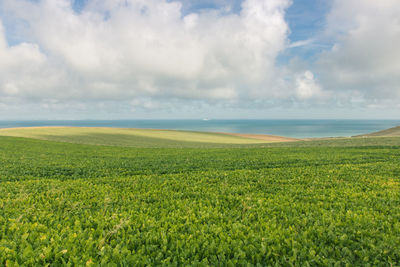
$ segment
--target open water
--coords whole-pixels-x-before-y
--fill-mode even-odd
[[[0,128],[20,127],[41,126],[70,126],[103,127],[136,128],[167,129],[218,132],[243,133],[266,134],[301,138],[310,137],[334,137],[343,136],[347,137],[381,130],[400,125],[400,120],[61,120],[57,121],[49,120],[41,121],[0,121]]]

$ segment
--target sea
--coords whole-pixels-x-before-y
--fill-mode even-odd
[[[66,126],[89,127],[106,127],[129,128],[163,129],[214,132],[243,133],[260,134],[266,134],[298,138],[341,137],[346,137],[378,131],[400,125],[400,120],[251,120],[247,119],[233,120],[235,119],[225,120],[201,119],[199,120],[46,120],[24,121],[0,121],[0,128],[28,127],[39,126]]]

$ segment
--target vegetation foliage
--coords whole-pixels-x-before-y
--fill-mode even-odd
[[[363,139],[363,146],[342,144],[327,146],[250,148],[134,148],[76,144],[10,137],[0,137],[0,265],[12,266],[25,265],[73,266],[78,265],[137,266],[152,265],[214,265],[218,266],[285,265],[317,266],[324,265],[395,265],[400,263],[400,192],[398,159],[400,155],[399,139],[380,139],[384,145],[377,145],[376,139]]]

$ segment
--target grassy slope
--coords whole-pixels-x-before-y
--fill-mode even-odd
[[[135,148],[84,145],[0,136],[0,265],[11,266],[14,261],[24,265],[67,264],[76,265],[95,264],[156,265],[173,263],[187,265],[195,263],[238,266],[246,263],[266,265],[277,263],[284,265],[347,265],[396,265],[400,260],[400,194],[398,159],[400,155],[400,144],[389,143],[364,147],[342,147],[349,145],[339,143],[334,147],[316,147],[226,148],[217,149]]]
[[[65,127],[54,127],[42,128],[26,128],[4,129],[0,129],[0,135],[7,136],[21,137],[64,142],[101,145],[121,146],[130,147],[208,147],[231,144],[250,144],[269,143],[269,141],[235,136],[219,133],[163,130],[137,129],[105,128]]]
[[[400,137],[388,137],[352,138],[320,139],[304,141],[286,142],[270,142],[266,140],[262,140],[233,136],[228,134],[200,132],[157,130],[135,129],[103,128],[57,127],[52,127],[48,128],[30,128],[0,129],[0,136],[11,136],[72,143],[98,145],[145,148],[223,148],[236,147],[240,148],[247,147],[327,147],[344,146],[348,147],[361,146],[382,146],[380,145],[395,146],[400,145]]]
[[[359,136],[372,137],[400,137],[400,126],[395,127],[391,128],[376,132],[368,134],[361,135]]]
[[[273,143],[262,145],[268,147],[369,147],[392,146],[400,146],[400,137],[371,137],[367,138],[361,137],[353,137],[349,138],[340,138],[320,139],[316,139],[305,141],[290,142],[278,143]]]

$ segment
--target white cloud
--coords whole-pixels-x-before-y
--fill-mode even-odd
[[[396,0],[377,1],[373,0],[335,0],[330,13],[327,18],[327,27],[325,33],[326,37],[333,39],[335,43],[332,49],[320,55],[316,68],[319,72],[321,81],[325,88],[336,91],[343,98],[351,99],[350,95],[360,94],[366,103],[376,101],[384,101],[389,100],[398,101],[400,97],[400,2]]]
[[[21,0],[4,0],[2,8],[29,26],[29,34],[25,37],[32,42],[9,47],[3,42],[1,53],[13,63],[15,74],[10,71],[0,74],[2,91],[10,93],[15,97],[27,98],[36,97],[61,101],[82,100],[81,102],[107,100],[131,101],[141,97],[152,97],[162,99],[175,98],[210,101],[233,101],[244,98],[249,99],[260,96],[276,95],[275,84],[277,70],[275,66],[275,59],[284,48],[287,41],[288,28],[284,18],[285,9],[290,5],[289,0],[247,0],[243,2],[241,14],[232,13],[226,14],[224,10],[209,10],[183,15],[181,3],[162,0],[136,0],[122,1],[108,0],[104,1],[96,0],[89,1],[87,7],[78,14],[71,7],[69,0],[42,0],[37,3]],[[3,68],[11,70],[13,66],[3,64]],[[28,70],[21,70],[20,66],[29,66]],[[46,79],[53,82],[46,84]]]
[[[314,41],[313,39],[308,39],[306,40],[302,40],[294,42],[288,45],[288,48],[295,48],[300,47],[307,46],[311,45]]]
[[[2,100],[9,97],[26,98],[33,97],[37,94],[45,93],[45,89],[51,84],[51,79],[45,82],[48,70],[46,65],[47,63],[47,59],[45,55],[40,52],[38,45],[34,44],[24,43],[15,46],[9,47],[5,39],[4,29],[0,20],[0,94]]]
[[[314,75],[311,71],[308,70],[301,74],[298,74],[296,78],[296,93],[298,98],[301,99],[307,99],[319,97],[322,97],[322,91],[320,87],[315,80]]]

